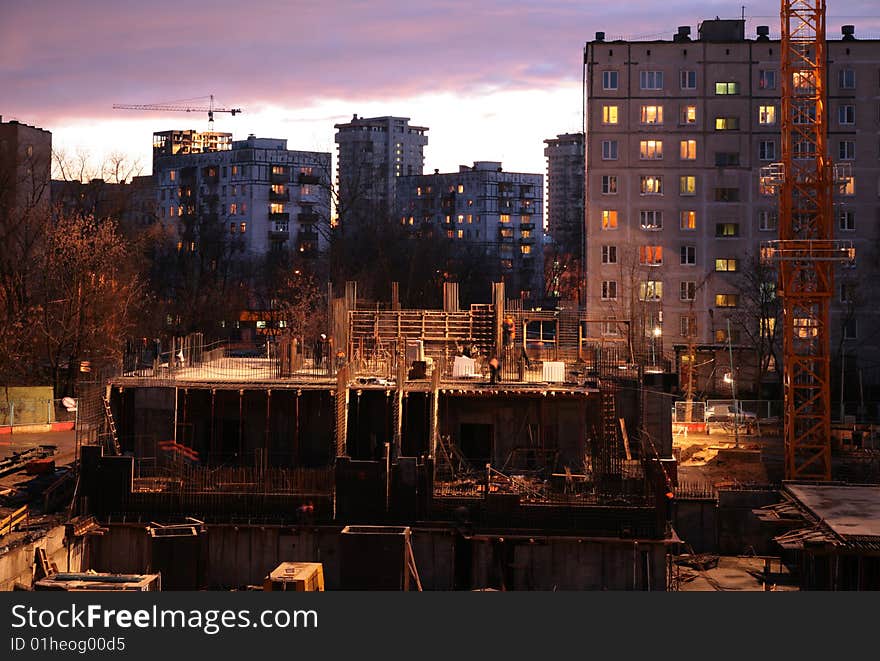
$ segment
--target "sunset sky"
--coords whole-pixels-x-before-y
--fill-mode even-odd
[[[558,133],[580,130],[583,44],[604,30],[607,39],[669,39],[679,25],[690,25],[695,37],[698,23],[707,17],[738,18],[743,9],[736,3],[691,0],[606,2],[561,0],[408,0],[251,1],[117,0],[0,0],[0,112],[5,120],[14,119],[52,130],[54,146],[70,154],[86,150],[96,162],[113,152],[126,152],[149,173],[152,131],[176,128],[208,129],[207,118],[201,114],[112,110],[113,103],[157,103],[215,95],[219,105],[243,108],[242,115],[217,114],[215,128],[235,135],[287,138],[289,148],[334,152],[333,124],[359,116],[398,115],[430,128],[425,171],[448,171],[475,160],[503,160],[505,169],[544,173],[543,140]],[[856,24],[856,37],[880,38],[880,13],[875,0],[831,0],[828,9],[828,36],[838,39],[841,24]],[[754,36],[756,25],[770,25],[773,38],[779,34],[779,2],[746,5],[746,36]]]

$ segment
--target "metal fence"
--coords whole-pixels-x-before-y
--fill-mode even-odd
[[[775,419],[781,417],[783,412],[782,401],[776,400],[759,400],[725,399],[723,400],[708,400],[704,402],[695,400],[691,402],[683,401],[675,401],[673,408],[673,423],[702,422],[706,421],[715,407],[724,406],[729,406],[747,413],[754,413],[759,420]]]
[[[16,427],[34,425],[52,425],[58,428],[72,429],[76,418],[76,400],[70,401],[65,399],[27,399],[0,401],[0,427]],[[65,401],[73,406],[66,406]]]

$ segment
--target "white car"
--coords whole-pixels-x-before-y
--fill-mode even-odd
[[[742,410],[742,408],[731,404],[719,404],[706,408],[706,421],[710,423],[716,422],[723,423],[736,423],[748,427],[756,425],[757,421],[757,416],[755,413]]]

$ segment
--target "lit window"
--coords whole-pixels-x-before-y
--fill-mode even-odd
[[[680,230],[692,231],[696,229],[696,211],[692,210],[682,210],[680,213]]]
[[[716,227],[715,236],[722,238],[731,238],[739,236],[739,223],[716,223]]]
[[[602,160],[617,160],[618,156],[618,140],[604,140],[602,143]]]
[[[521,245],[520,248],[521,254],[526,255],[531,253],[531,245],[525,244],[527,245]]]
[[[855,89],[855,71],[851,69],[843,69],[839,71],[839,87],[842,89]]]
[[[680,284],[680,301],[691,301],[695,299],[696,289],[696,281],[682,281]]]
[[[776,145],[775,141],[769,140],[759,141],[759,159],[765,161],[774,161],[776,158]]]
[[[853,175],[849,177],[845,177],[840,187],[840,191],[841,195],[851,196],[855,194],[855,179]]]
[[[533,237],[532,236],[532,231],[530,230],[524,229],[520,231],[520,234],[521,238],[525,239]]]
[[[774,231],[777,229],[778,215],[776,211],[766,210],[760,210],[758,213],[758,225],[760,231]]]
[[[169,180],[173,182],[174,181],[176,180],[176,170],[171,169],[173,170],[169,170]]]
[[[689,337],[697,335],[696,324],[696,320],[695,316],[687,314],[682,314],[680,318],[680,335],[684,337]]]
[[[839,141],[839,160],[855,160],[855,141]]]
[[[795,317],[793,323],[795,335],[802,339],[818,336],[818,323],[816,319],[804,317]]]
[[[839,123],[842,125],[851,125],[855,123],[854,110],[854,105],[841,105],[839,108]]]
[[[601,300],[617,300],[617,282],[613,280],[607,280],[602,282],[601,291]]]
[[[680,178],[680,195],[688,196],[696,194],[696,175],[682,175]]]
[[[648,175],[640,177],[640,193],[643,195],[662,195],[662,176],[658,175]]]
[[[759,124],[766,125],[771,125],[776,123],[776,115],[775,111],[776,109],[774,105],[761,105],[759,108]]]
[[[510,223],[510,215],[508,214],[500,214],[499,218],[499,222],[502,223]],[[448,216],[447,218],[447,223],[448,221]]]
[[[473,215],[471,214],[467,214],[466,218],[468,224],[472,224],[473,222]],[[525,217],[522,218],[525,219]]]
[[[457,192],[460,193],[464,193],[464,185],[462,184],[458,184],[457,188]]]
[[[285,174],[285,170],[284,166],[277,165],[273,165],[271,171],[272,174],[277,175],[281,175]]]
[[[618,105],[605,105],[603,107],[602,124],[618,124]]]
[[[617,175],[602,175],[602,194],[617,194]]]
[[[776,89],[777,84],[776,79],[776,71],[772,70],[759,70],[759,89],[763,89],[772,90]]]
[[[464,222],[464,216],[463,214],[459,214],[457,217],[457,223],[459,224],[463,224]]]
[[[602,264],[617,264],[617,253],[616,246],[612,245],[602,245]]]
[[[654,210],[644,210],[640,212],[640,225],[643,230],[647,230],[654,231],[662,229],[663,224],[662,219],[662,211]]]
[[[639,284],[639,299],[643,301],[658,301],[662,299],[662,281],[641,281]]]
[[[663,89],[663,72],[659,71],[640,71],[640,88],[643,90],[659,90]]]
[[[738,268],[737,258],[715,258],[715,271],[720,272],[736,272]]]
[[[663,106],[657,105],[642,105],[640,111],[640,122],[643,124],[663,124]]]
[[[421,188],[420,186],[416,188],[416,192],[417,196],[421,196],[422,194],[422,186]]]
[[[660,160],[663,156],[663,143],[659,140],[642,140],[640,143],[640,159],[647,160]]]
[[[680,158],[683,160],[696,160],[697,141],[693,139],[680,141]]]
[[[716,307],[737,307],[738,303],[738,294],[716,294],[715,299],[715,303]]]
[[[173,205],[169,207],[169,216],[174,216],[175,214],[175,209],[174,205]]]
[[[513,238],[514,234],[514,230],[511,228],[505,228],[503,226],[500,230],[500,234],[501,238]]]
[[[681,105],[680,111],[679,124],[695,124],[697,120],[697,111],[695,105]]]
[[[312,194],[311,187],[310,185],[302,185],[301,188],[301,196],[306,197],[310,196]]]
[[[654,266],[662,265],[663,261],[662,256],[663,251],[662,246],[639,246],[639,260],[641,265]]]
[[[462,239],[464,236],[464,230],[460,230],[457,230],[457,237],[458,239]]]
[[[715,120],[715,129],[720,131],[721,130],[738,130],[738,118],[734,117],[717,117]]]
[[[696,265],[696,246],[689,246],[685,245],[680,247],[680,265]]]
[[[738,83],[734,82],[715,82],[715,95],[734,95],[739,94]]]
[[[281,203],[270,203],[269,208],[270,206],[269,212],[272,214],[279,214],[284,212],[284,205]]]
[[[681,89],[696,89],[696,72],[694,71],[682,70],[680,73],[680,85]]]
[[[239,173],[239,168],[236,164],[231,167],[231,172],[232,176],[237,176]]]
[[[759,321],[759,325],[760,333],[762,337],[772,337],[775,331],[776,319],[772,317],[761,317]]]
[[[246,233],[247,225],[247,223],[245,222],[241,222],[240,225],[240,233],[242,234]]]
[[[618,212],[615,210],[602,210],[602,230],[615,230],[618,226]]]
[[[229,214],[234,216],[237,212],[237,207],[236,203],[231,203],[229,207]]]
[[[614,70],[607,70],[602,72],[602,76],[603,90],[618,90],[618,72]]]
[[[838,226],[841,231],[855,231],[855,212],[851,210],[841,210],[838,217],[839,222]]]

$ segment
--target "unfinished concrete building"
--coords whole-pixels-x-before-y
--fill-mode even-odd
[[[458,309],[454,285],[447,286],[444,310],[401,310],[397,304],[358,303],[354,282],[333,302],[328,347],[318,353],[293,337],[262,357],[237,358],[184,339],[149,365],[138,359],[81,405],[79,434],[82,441],[82,505],[110,530],[94,540],[90,557],[99,571],[137,573],[155,567],[156,544],[145,531],[150,522],[178,523],[194,516],[206,527],[180,552],[204,571],[210,588],[260,584],[268,571],[281,562],[323,562],[328,589],[345,587],[339,564],[341,530],[348,525],[408,526],[420,585],[427,589],[666,589],[667,546],[676,539],[667,518],[675,480],[667,402],[661,379],[648,384],[623,347],[590,343],[587,327],[595,322],[576,312],[525,311],[505,301],[503,284],[495,285],[494,302]],[[489,376],[489,358],[501,358],[497,380]],[[180,587],[163,574],[163,588]]]

